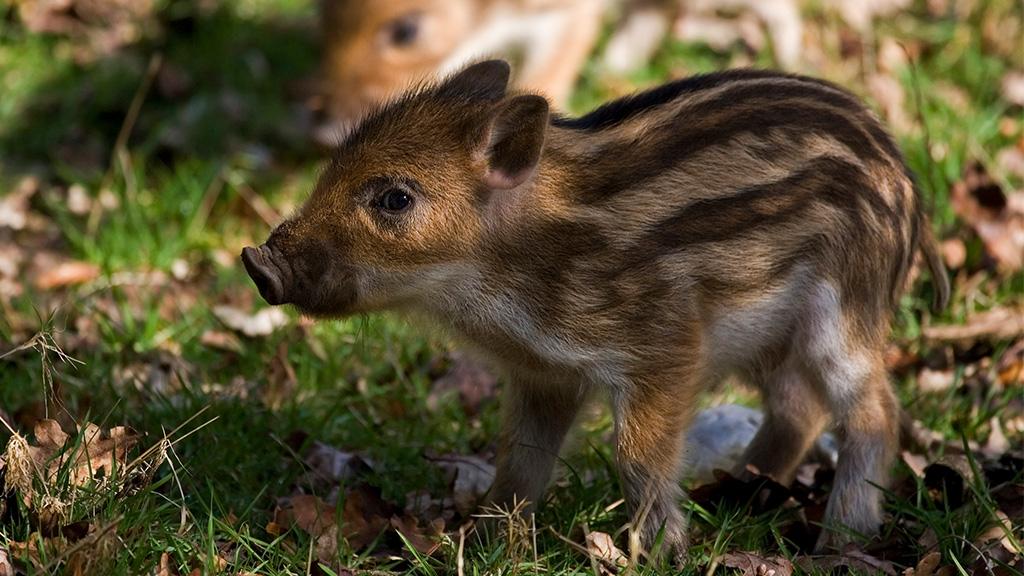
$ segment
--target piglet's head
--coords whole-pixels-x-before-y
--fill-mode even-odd
[[[425,300],[444,298],[448,277],[478,259],[484,240],[494,233],[488,206],[532,180],[542,151],[549,113],[547,100],[537,95],[506,95],[510,67],[504,61],[487,61],[472,65],[440,83],[411,91],[367,117],[337,150],[306,203],[294,217],[277,227],[263,246],[243,249],[242,260],[263,297],[271,304],[291,304],[312,316],[342,316],[358,312],[415,306]]]

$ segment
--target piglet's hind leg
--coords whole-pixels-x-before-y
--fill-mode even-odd
[[[833,488],[825,513],[823,531],[817,545],[818,549],[839,548],[859,535],[869,536],[876,533],[882,520],[882,489],[887,486],[891,467],[898,445],[898,405],[887,378],[881,352],[886,332],[881,327],[883,318],[879,318],[878,330],[870,330],[868,315],[863,312],[843,313],[838,295],[830,285],[823,283],[813,295],[810,313],[807,319],[804,345],[806,372],[825,397],[833,417],[840,440],[838,463]]]
[[[788,361],[774,371],[761,385],[765,419],[734,472],[740,478],[748,475],[747,465],[754,467],[762,474],[770,477],[783,484],[790,484],[798,466],[828,421],[828,411],[818,392]]]

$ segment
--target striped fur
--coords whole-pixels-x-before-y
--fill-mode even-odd
[[[788,482],[805,451],[830,418],[841,437],[840,465],[825,521],[870,534],[880,522],[880,494],[870,483],[884,484],[897,442],[898,407],[881,362],[892,313],[906,286],[917,249],[925,249],[941,305],[949,290],[916,189],[897,148],[872,113],[846,91],[820,80],[756,70],[733,71],[687,79],[609,104],[577,119],[552,115],[538,98],[506,93],[507,65],[492,61],[472,66],[440,84],[418,88],[369,117],[341,147],[305,207],[261,248],[284,283],[288,301],[319,317],[393,308],[430,325],[445,327],[491,362],[508,380],[494,501],[540,500],[561,442],[581,404],[597,389],[610,395],[615,416],[618,458],[626,499],[637,516],[644,546],[663,529],[665,546],[681,556],[687,545],[678,484],[684,433],[699,393],[729,374],[739,375],[763,390],[767,417],[746,458],[762,471]],[[396,187],[413,197],[412,208],[399,215],[381,213],[374,200]],[[819,546],[841,545],[847,531],[826,529]]]

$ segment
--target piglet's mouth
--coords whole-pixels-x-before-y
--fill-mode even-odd
[[[249,246],[242,249],[241,258],[248,274],[256,285],[261,296],[271,305],[278,305],[288,303],[286,290],[287,282],[287,270],[277,262],[269,246],[265,244],[255,248]]]

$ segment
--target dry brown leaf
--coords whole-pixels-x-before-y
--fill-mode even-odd
[[[329,564],[337,557],[338,529],[336,522],[335,507],[328,504],[318,497],[311,495],[296,495],[289,498],[280,500],[275,514],[274,523],[281,526],[295,526],[307,533],[313,539],[317,557],[320,561]]]
[[[285,340],[278,344],[275,355],[271,359],[267,377],[267,384],[262,390],[262,398],[264,403],[271,408],[278,408],[289,399],[293,397],[298,386],[297,375],[288,357],[288,344]]]
[[[72,480],[78,485],[85,485],[95,474],[103,472],[108,478],[112,475],[115,468],[123,467],[127,462],[127,451],[137,443],[139,437],[134,431],[122,426],[111,428],[105,436],[98,427],[87,423],[85,434],[85,450],[81,453],[76,461],[76,467],[72,473]]]
[[[150,0],[21,0],[15,3],[20,17],[26,28],[33,32],[41,32],[66,36],[75,41],[77,49],[73,54],[79,61],[90,61],[99,56],[108,55],[122,47],[140,39],[145,28],[154,24],[154,2]]]
[[[844,21],[861,33],[866,33],[871,29],[874,19],[890,15],[905,9],[910,6],[912,0],[832,0],[832,4],[837,8]]]
[[[100,269],[96,264],[80,261],[66,261],[59,264],[54,268],[48,269],[35,278],[35,287],[41,290],[48,290],[86,283],[95,279],[100,275]]]
[[[898,576],[895,566],[892,562],[881,560],[855,549],[849,549],[838,555],[808,556],[798,558],[797,563],[803,570],[830,573],[837,572],[841,567],[861,573],[870,574],[884,574],[888,576]]]
[[[301,494],[287,498],[286,517],[289,520],[284,523],[296,526],[314,537],[318,537],[326,531],[331,525],[335,524],[335,508],[316,496]]]
[[[989,420],[990,433],[985,445],[981,447],[981,452],[986,456],[993,458],[997,458],[1008,451],[1011,445],[1004,433],[999,418],[994,417]]]
[[[44,419],[35,424],[34,435],[40,447],[49,451],[48,456],[52,455],[58,451],[67,443],[69,436],[61,428],[59,423],[54,420],[48,419]]]
[[[906,96],[901,84],[895,77],[887,74],[874,74],[867,78],[867,86],[872,99],[876,102],[881,111],[883,116],[890,124],[897,133],[908,133],[912,127],[912,123],[907,113],[904,105]]]
[[[1024,151],[1019,145],[1005,148],[996,154],[996,162],[1000,169],[1009,174],[1020,178],[1024,178]],[[1015,126],[1011,129],[1016,130]]]
[[[170,558],[169,553],[163,552],[160,557],[158,567],[155,576],[174,576],[170,566]]]
[[[6,546],[0,542],[0,576],[15,576],[15,571],[10,559],[9,553]]]
[[[674,24],[674,34],[677,39],[686,42],[696,42],[705,43],[715,50],[725,52],[741,41],[754,52],[759,52],[765,45],[765,36],[757,20],[751,17],[725,18],[702,14],[687,14]]]
[[[31,198],[39,189],[39,179],[34,176],[26,176],[21,179],[12,191],[8,192],[0,201],[0,228],[5,227],[17,230],[25,228],[28,223],[29,202]]]
[[[1024,106],[1024,71],[1010,71],[1002,79],[1002,92],[1003,98],[1008,102],[1020,106]]]
[[[749,507],[756,513],[776,509],[791,501],[794,491],[769,477],[761,475],[752,467],[748,467],[749,478],[737,478],[723,470],[714,470],[715,481],[698,486],[689,491],[691,500],[708,509],[717,509],[724,504],[738,506]]]
[[[933,393],[945,391],[953,387],[955,380],[955,373],[953,369],[943,369],[937,370],[925,367],[918,374],[917,381],[917,385],[920,390],[925,393]]]
[[[444,519],[437,518],[425,527],[421,527],[416,519],[406,516],[392,516],[390,523],[391,527],[401,534],[412,547],[420,554],[426,556],[431,556],[440,548],[441,542],[439,536],[444,532]]]
[[[923,482],[929,494],[933,501],[943,503],[950,509],[956,509],[964,504],[969,487],[974,477],[973,469],[967,457],[961,454],[946,454],[939,460],[930,464],[925,468]]]
[[[1024,336],[1024,307],[997,307],[969,316],[965,324],[928,326],[923,329],[923,334],[926,339],[944,342],[966,342],[983,339],[998,340],[1007,340]]]
[[[952,238],[941,241],[940,250],[947,268],[954,270],[961,268],[965,264],[967,256],[967,249],[965,243],[960,238]]]
[[[122,542],[117,533],[117,521],[102,526],[82,521],[71,526],[77,526],[78,533],[69,537],[68,526],[61,527],[60,532],[52,537],[33,537],[28,551],[33,564],[45,557],[49,562],[54,557],[61,557],[64,566],[57,573],[76,575],[100,574],[99,567],[104,566],[122,549]],[[35,549],[35,544],[40,541],[43,543],[43,547],[47,552],[46,556],[41,557]],[[34,536],[40,536],[39,532]]]
[[[904,39],[899,41],[893,38],[886,37],[881,39],[877,54],[877,65],[879,72],[886,74],[897,74],[907,67],[908,63],[908,58],[919,58],[921,47],[915,43],[906,44]]]
[[[995,517],[992,521],[992,525],[988,529],[975,539],[975,544],[979,549],[984,550],[989,549],[995,546],[999,546],[1011,554],[1019,554],[1024,552],[1017,548],[1010,536],[1013,532],[1011,519],[1002,510],[996,510]]]
[[[494,466],[478,456],[466,455],[446,455],[429,459],[434,463],[445,473],[452,490],[452,496],[456,509],[461,516],[466,517],[472,513],[490,488],[494,480],[495,470]]]
[[[66,198],[65,202],[67,207],[70,212],[79,216],[83,216],[89,214],[92,209],[93,201],[84,186],[76,183],[69,186],[66,192]]]
[[[932,551],[922,557],[915,567],[908,568],[903,572],[903,576],[933,576],[941,560],[941,554],[937,551]]]
[[[111,478],[115,468],[120,469],[126,465],[128,450],[138,442],[138,435],[126,427],[113,427],[106,435],[95,425],[87,423],[81,429],[82,441],[80,446],[75,446],[72,438],[61,429],[60,424],[53,420],[44,419],[35,424],[34,435],[37,445],[33,446],[16,436],[8,443],[7,458],[12,464],[19,460],[18,466],[9,466],[5,477],[7,484],[18,490],[28,506],[36,505],[31,477],[36,477],[49,484],[55,482],[61,470],[66,468],[71,486],[78,487],[87,485],[101,474],[104,480]],[[46,500],[39,506],[46,507]]]
[[[793,565],[788,559],[777,556],[764,557],[758,554],[750,552],[729,552],[719,558],[719,563],[723,566],[740,570],[743,576],[790,576],[793,572]]]
[[[427,400],[427,406],[432,410],[436,410],[445,395],[455,391],[466,413],[472,415],[477,413],[481,404],[485,401],[496,397],[497,379],[484,365],[460,352],[453,352],[450,367],[446,374],[435,381]]]
[[[925,470],[928,466],[928,462],[926,457],[906,451],[901,451],[901,457],[903,461],[913,473],[913,474],[919,478],[923,478]]]
[[[264,530],[270,535],[276,537],[280,535],[285,532],[286,528],[275,521],[271,520],[265,525]]]
[[[935,96],[949,106],[955,109],[968,109],[971,105],[971,97],[966,90],[954,83],[940,80],[931,88]]]
[[[973,229],[984,244],[987,253],[1001,270],[1008,272],[1019,270],[1024,266],[1024,191],[1007,195],[981,164],[975,162],[968,166],[962,180],[953,184],[950,193],[950,201],[955,213]]]
[[[1004,387],[1018,387],[1024,384],[1024,338],[1022,338],[1005,351],[1001,358],[997,367],[997,382]]]
[[[998,124],[999,134],[1007,138],[1013,138],[1017,135],[1020,124],[1017,119],[1008,116],[1004,116],[998,120]],[[1016,148],[1019,150],[1021,146],[1024,142],[1018,144]],[[1000,161],[1000,166],[1006,169]]]
[[[242,344],[237,336],[230,332],[215,330],[205,330],[200,338],[200,343],[209,347],[234,352],[241,352],[242,348]]]
[[[420,518],[442,519],[447,523],[455,518],[456,514],[454,500],[450,497],[437,497],[428,490],[421,489],[411,491],[406,494],[404,512],[408,515]]]
[[[159,351],[140,361],[121,367],[116,368],[114,372],[114,381],[119,384],[133,387],[144,392],[165,395],[172,395],[181,390],[195,373],[197,369],[177,353]]]
[[[614,540],[611,535],[604,532],[596,531],[587,531],[585,537],[586,549],[591,556],[600,560],[598,567],[603,575],[609,575],[614,573],[607,567],[613,566],[624,567],[628,564],[628,558],[626,554],[615,545]]]
[[[249,337],[267,336],[288,323],[288,316],[279,308],[264,308],[254,313],[250,313],[236,307],[227,305],[218,305],[213,308],[214,315],[227,327]]]
[[[10,554],[19,559],[27,559],[38,567],[39,554],[37,538],[32,537],[28,541],[24,542],[10,540],[7,545]]]
[[[381,498],[379,492],[366,486],[360,486],[346,492],[343,510],[341,532],[354,551],[362,549],[370,544],[390,525],[391,509]]]
[[[991,494],[999,509],[1010,518],[1024,518],[1024,484],[1020,484],[1009,482],[1003,484],[994,488]]]
[[[9,299],[20,296],[24,291],[22,283],[22,276],[20,273],[25,258],[24,249],[15,243],[0,245],[0,297]]]
[[[312,444],[304,458],[305,463],[311,472],[317,479],[322,480],[334,485],[347,483],[360,475],[372,469],[372,463],[360,455],[338,449],[326,444],[317,441]]]

